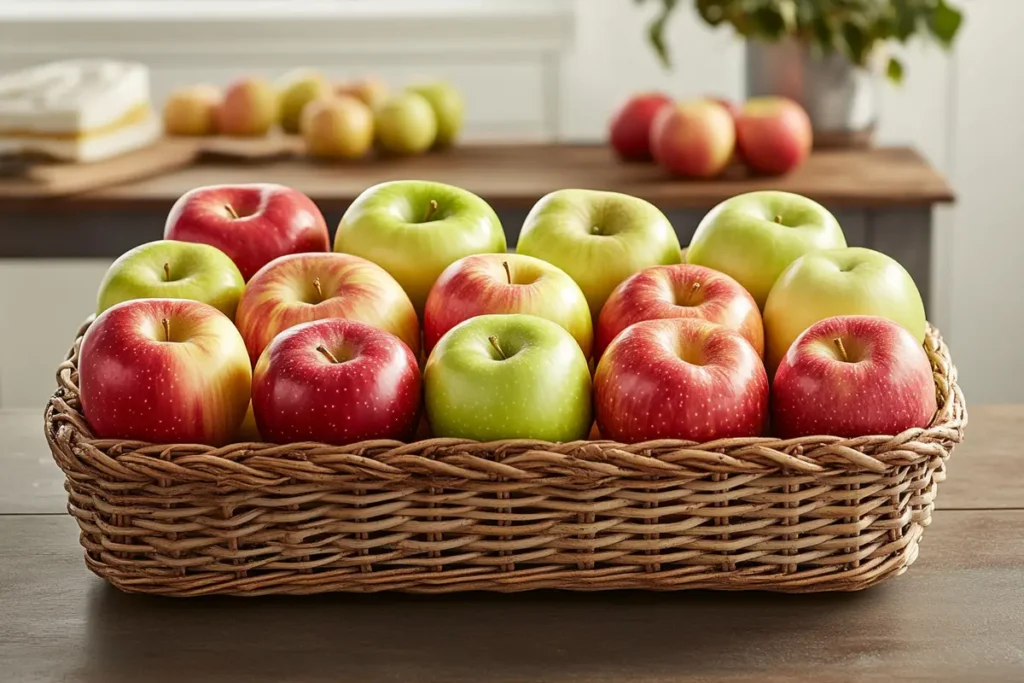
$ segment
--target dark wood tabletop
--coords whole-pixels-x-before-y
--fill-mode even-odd
[[[530,593],[511,595],[472,594],[459,596],[345,595],[298,598],[227,598],[173,599],[121,594],[85,570],[74,522],[63,513],[62,475],[53,464],[42,435],[41,411],[0,413],[0,680],[5,682],[132,683],[166,682],[210,683],[426,681],[450,682],[787,681],[1024,681],[1024,457],[1024,405],[1020,406],[972,407],[966,440],[950,461],[948,480],[940,486],[933,523],[925,532],[918,561],[903,576],[861,593],[796,596],[755,593]]]
[[[178,196],[197,186],[222,183],[277,182],[299,189],[314,199],[323,210],[344,209],[363,189],[380,182],[399,179],[427,179],[454,184],[477,193],[499,209],[528,209],[544,194],[563,187],[614,190],[642,197],[667,210],[709,208],[722,200],[744,192],[761,189],[785,190],[805,195],[833,207],[881,208],[926,206],[953,200],[953,193],[943,177],[916,152],[906,148],[889,148],[815,151],[802,167],[783,177],[756,177],[736,166],[715,180],[672,179],[654,164],[619,163],[605,145],[502,144],[498,145],[468,145],[420,157],[375,159],[347,164],[314,163],[298,154],[273,159],[202,156],[199,161],[174,170],[161,167],[160,173],[134,182],[126,182],[60,199],[33,195],[32,186],[0,178],[0,208],[26,210],[36,206],[50,211],[61,208],[74,209],[165,210]],[[169,167],[180,164],[181,146],[168,143]],[[115,169],[107,171],[111,178],[121,178]]]

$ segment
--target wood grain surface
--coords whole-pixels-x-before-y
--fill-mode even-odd
[[[512,595],[472,594],[437,597],[336,595],[307,598],[210,598],[179,600],[121,594],[85,570],[74,521],[57,512],[59,475],[41,438],[41,416],[32,412],[0,413],[0,606],[0,682],[215,683],[398,681],[710,682],[835,681],[1021,681],[1024,675],[1024,463],[1016,451],[1024,438],[1024,406],[972,407],[965,443],[956,450],[938,497],[939,508],[923,539],[920,558],[904,576],[861,593],[794,596],[753,593],[532,593]]]
[[[376,159],[346,164],[317,163],[301,157],[275,159],[230,159],[221,154],[183,169],[70,197],[46,208],[165,208],[184,192],[197,186],[220,183],[279,182],[307,193],[325,210],[343,209],[366,188],[383,181],[402,179],[427,179],[453,184],[476,192],[498,208],[529,208],[544,194],[563,187],[614,190],[642,197],[667,210],[689,208],[706,209],[726,198],[751,190],[778,189],[807,195],[833,207],[855,206],[860,208],[924,206],[953,200],[953,193],[943,177],[912,149],[890,148],[816,151],[801,168],[784,177],[756,177],[738,167],[730,169],[721,179],[689,180],[671,178],[653,164],[618,163],[605,145],[471,145],[421,157]],[[6,197],[0,180],[0,206],[11,208],[38,205],[39,199]]]

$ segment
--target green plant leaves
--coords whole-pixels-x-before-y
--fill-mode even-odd
[[[916,34],[931,37],[946,49],[951,47],[963,21],[962,12],[945,0],[692,0],[698,15],[709,26],[731,25],[739,36],[755,40],[775,41],[788,37],[802,41],[818,54],[841,52],[857,65],[866,66],[879,45],[889,41],[906,42]],[[647,28],[648,40],[664,67],[672,68],[665,33],[668,21],[682,3],[677,0],[635,0],[636,5],[656,4],[659,9]],[[895,57],[888,62],[886,74],[893,82],[901,82],[904,75],[903,65]]]

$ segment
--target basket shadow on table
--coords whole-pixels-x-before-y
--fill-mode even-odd
[[[595,679],[626,680],[629,672],[721,672],[752,658],[770,656],[811,663],[832,656],[813,633],[823,639],[848,628],[849,620],[894,590],[887,585],[856,593],[786,595],[762,592],[687,591],[667,593],[621,591],[585,593],[536,591],[505,595],[481,592],[434,596],[392,594],[246,598],[216,597],[177,599],[125,594],[105,584],[96,584],[90,595],[86,634],[92,669],[104,672],[95,681],[137,680],[139,671],[147,671],[147,680],[223,681],[290,680],[316,681],[425,680],[556,680],[584,675]],[[887,645],[854,639],[843,647],[847,656],[874,655]],[[162,673],[153,664],[168,656],[173,667]]]

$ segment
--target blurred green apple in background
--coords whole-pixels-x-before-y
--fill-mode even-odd
[[[462,129],[464,116],[464,101],[462,95],[452,84],[442,81],[437,82],[416,84],[409,87],[409,91],[419,94],[428,101],[434,112],[437,123],[436,147],[447,147],[453,143]]]
[[[431,105],[425,97],[413,92],[405,92],[387,99],[375,112],[375,129],[380,146],[387,152],[396,155],[412,155],[426,152],[437,140],[438,126],[437,118]]]

